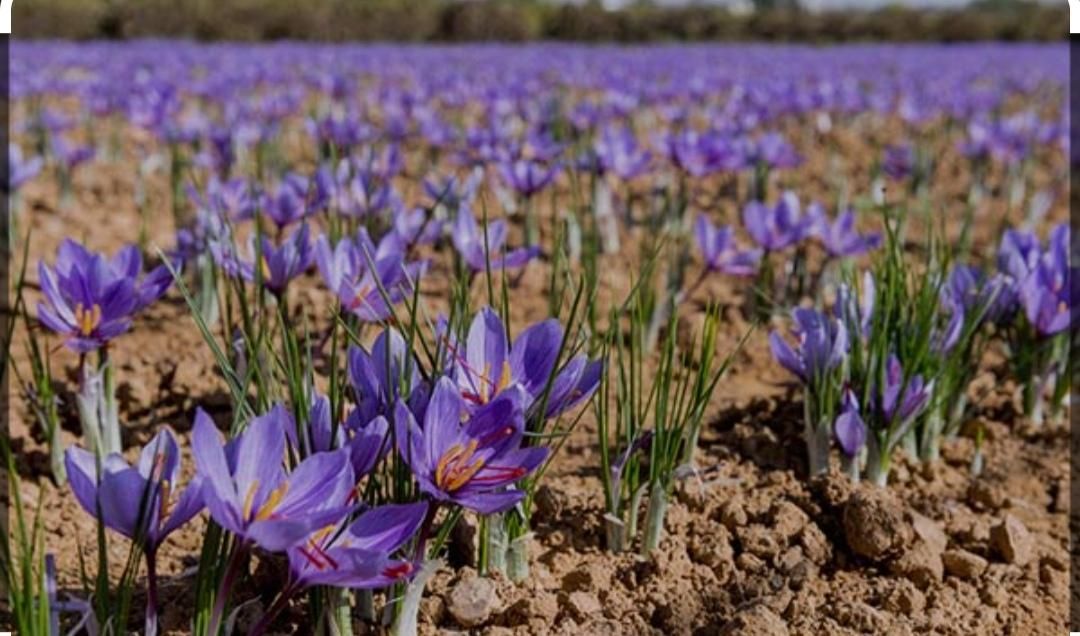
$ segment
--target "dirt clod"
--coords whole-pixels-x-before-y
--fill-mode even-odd
[[[498,597],[494,582],[490,578],[477,577],[460,580],[451,591],[447,600],[447,609],[456,622],[465,627],[474,627],[485,623],[494,611],[498,603]]]
[[[988,563],[983,557],[963,549],[947,550],[942,556],[943,564],[947,573],[962,579],[975,579],[981,576],[986,570]]]
[[[902,506],[893,496],[882,489],[867,487],[857,492],[845,505],[843,513],[843,525],[847,542],[852,551],[861,556],[877,561],[898,553],[910,542],[912,533],[910,526],[905,519]]]
[[[1030,562],[1034,554],[1034,539],[1023,522],[1011,514],[1006,514],[1001,522],[993,527],[990,532],[990,540],[992,548],[1006,562],[1021,566]]]
[[[756,604],[748,608],[740,611],[727,623],[721,629],[720,634],[727,636],[781,636],[789,633],[788,626],[779,616],[766,606],[762,604]]]

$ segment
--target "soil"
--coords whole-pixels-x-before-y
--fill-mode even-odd
[[[969,472],[974,445],[966,436],[945,443],[940,461],[927,466],[899,458],[887,490],[852,483],[838,473],[807,481],[798,391],[769,355],[765,328],[755,331],[710,405],[697,459],[698,473],[677,485],[659,549],[647,557],[605,551],[595,423],[587,412],[547,475],[538,497],[530,557],[532,576],[519,587],[495,575],[494,586],[474,586],[472,568],[444,569],[430,582],[422,608],[421,633],[536,634],[1045,634],[1065,632],[1068,612],[1068,430],[1062,423],[1031,430],[1015,406],[1015,387],[1005,378],[1001,360],[990,355],[972,389],[973,416],[986,430],[986,471],[977,478]],[[224,420],[230,416],[227,390],[179,294],[174,290],[135,321],[132,331],[116,341],[111,355],[119,364],[119,394],[129,456],[162,425],[172,426],[186,442],[196,405]],[[69,235],[107,252],[138,238],[139,219],[132,203],[133,181],[131,163],[93,163],[76,176],[74,205],[62,210],[53,179],[38,179],[27,186],[22,198],[24,226],[32,228],[30,258],[52,260],[60,240]],[[48,478],[48,453],[24,398],[12,405],[11,430],[27,511],[41,503],[47,550],[56,554],[61,590],[80,595],[79,555],[94,564],[94,524],[66,489],[57,489]],[[167,633],[186,633],[204,515],[169,538],[160,553],[164,626]],[[725,309],[719,352],[729,351],[749,326],[741,311],[744,282],[712,275],[685,306],[681,328],[699,324],[706,301],[719,301]],[[535,262],[512,291],[513,331],[547,315],[548,263]],[[52,339],[53,366],[61,391],[65,444],[77,443],[79,427],[73,404],[76,358]],[[958,213],[966,189],[955,153],[943,146],[934,203],[945,214]],[[805,195],[833,201],[826,158],[802,148],[808,164],[783,180]],[[162,177],[150,190],[151,241],[166,248],[173,245],[166,186]],[[992,192],[975,240],[988,255],[1006,204],[1000,191]],[[444,301],[448,269],[444,251],[423,286],[426,300],[436,311]],[[626,292],[626,256],[611,256],[603,264],[611,299]],[[839,131],[836,139],[850,167],[873,148],[854,131]],[[715,219],[734,217],[734,201],[723,184],[709,184]],[[292,291],[309,309],[325,297],[311,275]],[[480,594],[482,623],[465,626],[459,604]],[[280,618],[275,628],[285,633],[306,633],[299,607]],[[1061,158],[1053,156],[1037,177],[1047,184],[1059,178]],[[20,334],[13,355],[24,374],[28,361]],[[111,562],[123,562],[128,544],[113,540]],[[868,190],[866,172],[853,168],[854,191]],[[1064,200],[1057,201],[1052,216],[1064,216]],[[261,589],[257,584],[239,588],[254,597]],[[184,470],[191,474],[190,456],[185,452]],[[378,631],[358,622],[357,632]],[[476,521],[466,516],[462,533]]]

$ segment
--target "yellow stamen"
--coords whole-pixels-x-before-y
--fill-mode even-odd
[[[320,545],[325,538],[335,529],[335,525],[329,525],[312,534],[309,540],[310,545],[314,547]]]
[[[489,391],[489,384],[491,384],[491,362],[485,362],[484,368],[482,374],[482,382],[480,382],[479,391],[481,402],[485,403],[488,401]]]
[[[75,317],[80,333],[84,336],[90,336],[100,323],[102,316],[102,310],[99,304],[94,304],[88,311],[80,302],[75,309]]]
[[[260,508],[255,518],[256,521],[262,521],[270,518],[277,507],[281,502],[288,490],[288,483],[286,482],[271,492],[267,499]]]
[[[436,464],[435,479],[436,485],[446,491],[451,492],[459,489],[471,480],[484,464],[484,459],[478,458],[470,463],[477,449],[478,441],[474,439],[469,441],[468,446],[464,447],[460,444],[452,445]]]
[[[483,459],[477,458],[471,465],[462,468],[455,472],[446,486],[446,490],[452,492],[460,488],[470,481],[477,472],[483,467],[484,463]]]
[[[511,381],[512,371],[508,360],[504,360],[500,376],[495,389],[496,394],[508,387]]]
[[[243,519],[250,519],[255,495],[258,487],[258,482],[256,481],[251,483],[245,497],[245,500],[243,508]]]
[[[262,277],[264,281],[268,280],[272,277],[270,268],[268,260],[265,255],[262,256],[260,261],[261,271]]]

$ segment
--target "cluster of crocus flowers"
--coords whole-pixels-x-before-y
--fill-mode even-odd
[[[82,508],[106,527],[134,542],[142,550],[147,566],[146,634],[156,634],[158,621],[156,563],[157,549],[167,537],[186,523],[203,509],[201,481],[198,477],[185,488],[180,488],[179,479],[181,455],[176,437],[170,428],[162,428],[141,451],[136,466],[132,467],[119,454],[111,453],[100,459],[93,453],[78,447],[70,447],[65,455],[66,470],[73,495]]]
[[[799,308],[792,313],[794,324],[792,332],[798,343],[794,350],[778,332],[772,332],[769,337],[770,346],[774,357],[782,366],[798,378],[804,386],[804,436],[807,444],[810,475],[822,474],[828,471],[829,450],[831,446],[833,421],[836,407],[840,399],[846,372],[844,364],[849,345],[847,328],[844,321],[816,310]]]
[[[1044,249],[1035,233],[1008,229],[1003,235],[998,255],[999,275],[1004,278],[1002,300],[996,304],[995,319],[1004,328],[1014,375],[1023,388],[1022,402],[1025,415],[1037,425],[1043,422],[1048,404],[1051,416],[1057,416],[1067,393],[1067,383],[1064,379],[1067,372],[1071,330],[1075,323],[1072,307],[1080,286],[1075,266],[1070,263],[1070,230],[1063,224],[1052,229]]]

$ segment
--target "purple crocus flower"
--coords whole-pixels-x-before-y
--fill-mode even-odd
[[[613,174],[623,181],[631,180],[647,171],[651,161],[651,154],[640,147],[631,130],[624,127],[607,126],[593,143],[588,163],[599,175]]]
[[[110,261],[100,254],[91,252],[70,238],[61,242],[54,270],[43,262],[39,262],[39,277],[44,299],[37,307],[39,321],[51,330],[66,337],[65,345],[76,352],[85,353],[98,349],[128,330],[134,315],[162,296],[173,280],[167,266],[161,265],[143,276],[142,257],[136,246],[124,246]]]
[[[763,135],[751,145],[748,161],[764,164],[773,169],[787,169],[794,168],[802,163],[802,157],[796,152],[794,148],[780,133],[768,133]]]
[[[770,207],[758,201],[749,202],[743,209],[743,220],[746,229],[753,239],[766,251],[778,251],[795,244],[810,236],[818,225],[824,214],[823,208],[818,204],[811,204],[804,213],[796,195],[790,191],[784,193],[777,205]]]
[[[898,181],[905,179],[913,173],[916,159],[914,149],[907,144],[885,146],[882,163],[882,171],[891,178]]]
[[[305,224],[288,236],[278,246],[267,236],[260,237],[261,251],[259,255],[260,278],[262,285],[277,296],[281,296],[285,291],[289,282],[307,271],[313,263],[314,258],[309,237],[309,227]],[[244,280],[256,281],[256,274],[253,263],[249,261],[238,260],[232,265],[221,261],[236,258],[226,252],[217,251],[214,256],[226,270],[237,271]],[[221,246],[218,242],[211,246]]]
[[[347,449],[312,454],[287,473],[284,467],[287,425],[291,422],[284,407],[278,405],[265,415],[253,419],[238,437],[225,444],[212,421],[201,409],[197,412],[192,437],[192,448],[198,470],[204,481],[203,496],[212,518],[225,529],[270,551],[280,551],[301,543],[314,531],[340,519],[351,510],[354,476]]]
[[[70,447],[64,455],[69,482],[75,498],[87,513],[97,518],[107,527],[132,540],[141,541],[145,552],[152,555],[168,535],[186,523],[202,509],[201,483],[198,477],[181,491],[177,488],[180,464],[180,450],[174,433],[167,427],[161,429],[141,451],[137,465],[133,468],[118,454],[109,454],[102,459],[99,473],[96,454],[78,447]]]
[[[453,242],[458,252],[473,271],[486,271],[490,265],[491,270],[522,267],[541,252],[538,246],[516,248],[504,253],[504,248],[507,236],[507,225],[504,219],[489,221],[486,225],[486,232],[481,232],[470,208],[467,204],[461,204],[453,231]]]
[[[500,175],[505,183],[523,197],[529,199],[544,189],[554,181],[559,171],[559,165],[549,165],[533,159],[519,159],[500,164],[498,168]]]
[[[774,357],[780,364],[807,384],[814,384],[825,374],[839,366],[843,361],[848,349],[848,334],[844,322],[811,309],[798,308],[793,311],[794,326],[792,332],[798,342],[798,349],[794,351],[780,334],[774,330],[769,337],[770,347]]]
[[[464,349],[459,343],[449,342],[450,372],[465,403],[473,408],[487,404],[505,390],[516,385],[525,391],[525,401],[522,406],[527,410],[543,396],[555,367],[564,336],[562,327],[556,319],[549,319],[530,326],[520,333],[511,346],[508,342],[503,322],[491,308],[485,307],[478,312],[471,323]],[[577,354],[552,379],[544,416],[549,417],[565,412],[589,397],[599,385],[602,361],[588,361],[584,354]]]
[[[315,585],[362,589],[369,589],[386,587],[406,578],[417,570],[414,562],[390,558],[415,535],[427,515],[428,503],[420,502],[411,504],[389,504],[370,509],[344,528],[339,525],[329,525],[312,533],[302,542],[288,549],[288,555],[292,588],[300,589]]]
[[[845,387],[841,403],[841,411],[834,424],[836,438],[845,454],[850,457],[856,456],[861,448],[865,445],[867,436],[867,428],[860,415],[860,409],[857,397],[851,387]]]
[[[732,229],[728,226],[718,228],[711,224],[706,216],[703,214],[698,217],[695,227],[695,235],[708,271],[717,271],[736,276],[751,276],[756,273],[761,257],[761,250],[756,249],[746,250],[739,250],[735,243]]]
[[[70,173],[77,167],[93,158],[95,154],[95,149],[91,146],[76,145],[69,142],[62,137],[53,137],[52,149],[53,155],[58,158],[66,171]]]
[[[823,214],[815,232],[817,234],[829,255],[834,258],[841,258],[857,256],[877,248],[881,242],[881,237],[879,233],[859,234],[855,229],[855,213],[849,209],[839,215],[831,225]]]
[[[1029,322],[1041,336],[1049,336],[1062,332],[1072,324],[1071,301],[1077,283],[1074,279],[1072,269],[1068,265],[1066,253],[1051,249],[1043,257],[1035,268],[1019,286],[1019,299]]]
[[[394,329],[388,327],[376,337],[370,352],[359,346],[350,346],[347,353],[347,367],[349,380],[354,393],[356,419],[350,418],[350,422],[361,424],[368,422],[381,415],[391,415],[393,407],[404,392],[408,395],[408,404],[417,418],[422,418],[427,399],[427,390],[422,381],[419,371],[418,363],[401,334]]]
[[[957,308],[969,315],[983,315],[982,319],[996,322],[1012,311],[1016,301],[1016,293],[1014,288],[1008,281],[1006,276],[1000,273],[989,277],[978,267],[969,265],[956,265],[951,269],[941,292],[942,304],[950,309]]]
[[[511,387],[464,419],[468,409],[457,388],[449,378],[443,377],[437,382],[421,428],[406,405],[399,402],[395,410],[396,439],[399,453],[410,467],[423,492],[439,501],[451,502],[482,514],[502,512],[517,504],[525,495],[525,491],[507,488],[542,465],[550,453],[547,447],[521,447],[524,431],[523,404],[527,398],[520,387]]]
[[[361,229],[355,240],[343,238],[332,249],[325,235],[318,237],[315,247],[315,261],[326,284],[338,297],[344,309],[366,322],[379,322],[393,315],[392,305],[402,301],[411,292],[426,269],[426,261],[405,263],[404,245],[395,233],[388,234],[375,246],[365,230]]]
[[[24,158],[20,147],[15,144],[9,144],[9,192],[15,192],[19,190],[23,184],[37,176],[41,170],[43,165],[42,157]]]
[[[303,220],[309,211],[306,200],[308,196],[308,180],[302,176],[293,174],[287,176],[271,191],[264,194],[262,204],[263,211],[280,231],[292,224]]]
[[[214,176],[206,184],[205,193],[201,193],[193,187],[188,187],[188,196],[195,204],[197,209],[210,211],[224,218],[229,218],[239,220],[252,218],[257,207],[257,186],[248,180],[242,177],[226,180],[222,180]]]
[[[926,383],[921,375],[917,374],[908,379],[905,386],[904,374],[900,361],[894,354],[890,354],[886,364],[884,387],[881,393],[880,408],[886,422],[896,421],[902,424],[908,422],[921,413],[928,403],[933,389],[933,382]]]
[[[307,428],[299,429],[307,433],[297,438],[298,428],[290,413],[285,412],[285,431],[290,447],[301,456],[347,448],[354,478],[358,480],[370,473],[389,450],[388,440],[389,424],[385,417],[380,415],[369,420],[362,417],[360,409],[354,409],[344,424],[334,427],[328,396],[315,394],[309,413]]]
[[[1041,254],[1039,239],[1033,232],[1012,229],[1010,228],[1003,232],[997,258],[998,267],[1000,271],[1007,274],[1016,282],[1025,280],[1037,264]]]

